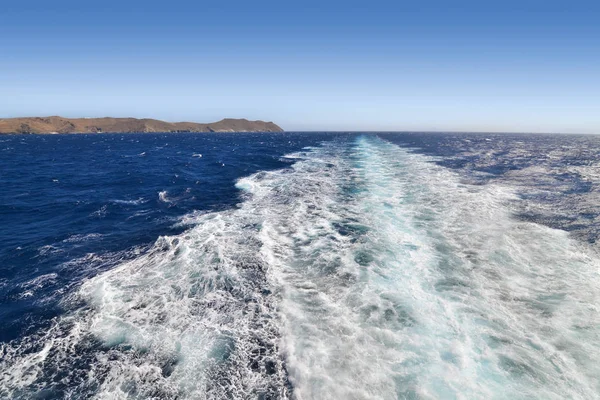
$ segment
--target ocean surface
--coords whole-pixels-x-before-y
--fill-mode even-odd
[[[123,134],[0,136],[0,398],[53,399],[582,399],[600,399],[600,136],[430,133],[280,133],[276,134]]]

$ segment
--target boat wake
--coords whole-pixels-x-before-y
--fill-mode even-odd
[[[413,153],[373,136],[362,136],[353,141],[337,140],[289,156],[296,162],[287,169],[258,173],[237,181],[244,199],[234,210],[186,216],[186,223],[193,226],[181,235],[159,238],[149,252],[84,282],[63,303],[69,311],[55,320],[50,330],[0,345],[0,396],[29,398],[34,393],[48,397],[83,398],[295,398],[299,399],[494,398],[596,398],[600,392],[600,319],[598,311],[600,291],[597,255],[561,231],[513,218],[513,209],[519,200],[511,189],[496,184],[468,185],[456,174],[431,162],[431,158]]]

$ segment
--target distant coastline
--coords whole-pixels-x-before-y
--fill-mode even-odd
[[[0,134],[45,134],[68,133],[123,133],[180,132],[283,132],[282,128],[272,122],[252,121],[245,119],[234,119],[228,118],[212,123],[180,122],[172,123],[154,119],[120,118],[105,117],[101,118],[67,118],[56,116],[49,117],[29,117],[0,119]]]

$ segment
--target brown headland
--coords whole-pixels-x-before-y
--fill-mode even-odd
[[[258,121],[252,121],[245,119],[235,119],[227,118],[217,122],[209,123],[183,122],[169,122],[153,119],[119,118],[65,118],[57,116],[49,117],[29,117],[0,119],[0,133],[39,134],[62,133],[127,133],[140,132],[144,133],[151,132],[284,132],[281,128],[273,122]]]

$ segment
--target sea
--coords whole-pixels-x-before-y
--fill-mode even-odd
[[[600,399],[600,136],[480,133],[312,133],[275,133],[0,135],[0,398],[25,399]]]

